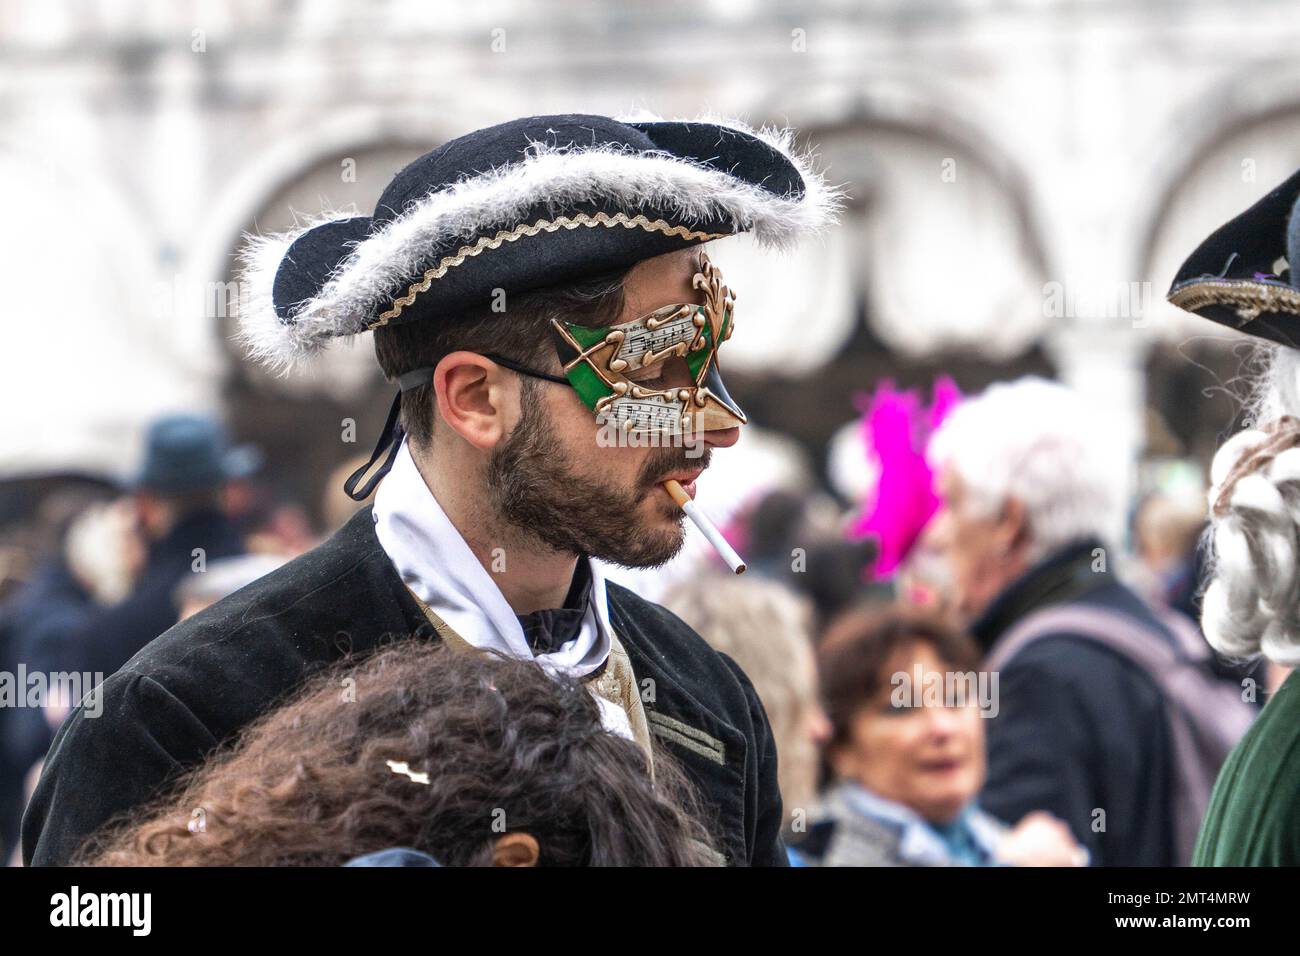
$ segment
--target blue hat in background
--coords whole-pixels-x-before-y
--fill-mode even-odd
[[[261,464],[261,455],[251,445],[229,449],[224,431],[218,422],[211,417],[196,415],[173,415],[154,420],[148,430],[144,463],[134,484],[137,488],[167,495],[185,494],[217,487],[228,480],[252,475]]]

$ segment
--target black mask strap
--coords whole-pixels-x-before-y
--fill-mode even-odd
[[[434,367],[421,367],[400,375],[396,380],[399,388],[380,437],[368,461],[349,476],[344,485],[344,491],[353,500],[362,501],[370,496],[379,482],[391,469],[399,452],[405,432],[398,421],[400,413],[402,393],[431,383]],[[356,486],[363,476],[386,451],[388,456],[359,490]]]
[[[344,483],[344,491],[353,501],[364,501],[371,495],[379,482],[392,468],[402,443],[404,432],[398,421],[401,407],[401,391],[395,397],[381,435],[368,461],[351,474]],[[387,458],[358,491],[357,484],[384,454],[386,450]]]
[[[483,353],[485,357],[506,368],[525,375],[564,385],[571,385],[570,381],[564,376],[559,376],[533,369],[494,353]]]

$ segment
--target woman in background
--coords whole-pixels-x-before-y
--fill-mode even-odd
[[[824,759],[834,781],[798,853],[823,866],[1083,865],[1087,858],[1064,824],[1045,813],[1029,813],[1013,830],[978,808],[977,800],[986,772],[982,707],[996,706],[995,684],[979,684],[979,654],[970,638],[918,612],[892,607],[853,610],[834,623],[820,647],[819,660],[823,695],[832,730]],[[990,699],[980,699],[979,686],[995,689]]]

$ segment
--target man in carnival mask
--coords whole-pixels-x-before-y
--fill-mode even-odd
[[[75,712],[57,736],[23,825],[26,862],[58,865],[111,817],[145,802],[324,664],[404,636],[505,653],[586,683],[608,728],[642,746],[651,775],[656,754],[670,752],[694,782],[717,829],[718,844],[731,865],[783,865],[775,747],[763,708],[743,672],[667,611],[604,579],[592,557],[631,567],[655,567],[671,558],[683,544],[682,508],[664,483],[690,498],[715,449],[734,444],[745,418],[722,384],[718,353],[735,326],[735,300],[703,244],[748,230],[767,248],[788,248],[833,219],[837,196],[792,148],[790,136],[725,124],[562,115],[522,119],[470,133],[423,155],[395,176],[370,216],[326,219],[284,236],[251,238],[244,280],[253,295],[241,321],[250,349],[268,364],[287,369],[333,338],[373,330],[378,363],[399,391],[370,464],[348,479],[349,495],[376,498],[320,547],[163,634],[105,682],[102,718]]]

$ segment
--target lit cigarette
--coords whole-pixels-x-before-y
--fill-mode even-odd
[[[693,523],[704,535],[734,572],[741,575],[746,569],[745,563],[710,520],[695,504],[678,481],[671,479],[663,483],[664,487]]]

